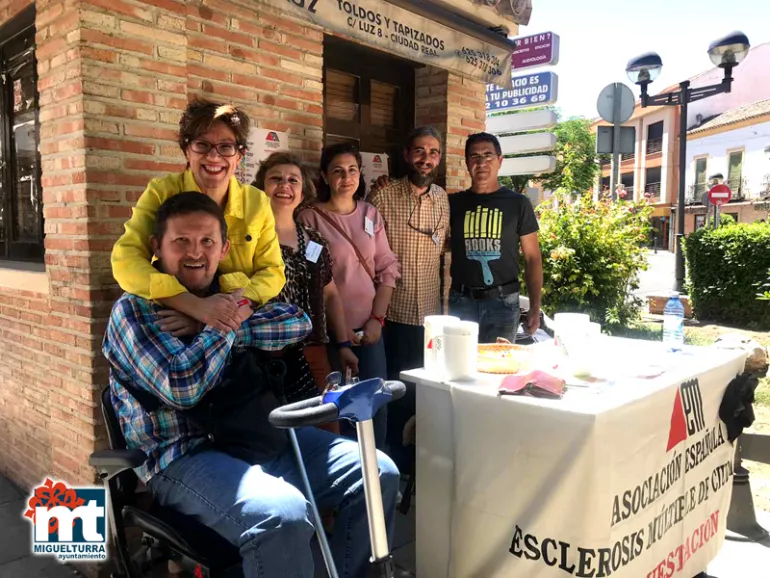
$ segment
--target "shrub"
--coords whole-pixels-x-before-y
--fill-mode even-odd
[[[574,311],[589,313],[593,320],[610,325],[624,324],[640,315],[641,302],[637,299],[629,299],[629,290],[638,288],[638,272],[646,268],[645,247],[650,231],[649,219],[652,209],[648,203],[595,201],[589,193],[573,200],[568,194],[556,193],[557,207],[549,201],[537,207],[540,221],[540,239],[544,270],[543,307],[547,313]]]
[[[748,328],[770,329],[770,308],[766,302],[757,299],[758,293],[763,291],[770,265],[770,227],[762,223],[722,226],[715,230],[702,228],[687,236],[684,242],[688,273],[688,288],[694,312],[699,319],[730,324]]]

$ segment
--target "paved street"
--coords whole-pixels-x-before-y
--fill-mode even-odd
[[[640,288],[632,294],[642,298],[653,293],[664,293],[672,290],[675,279],[675,258],[674,253],[660,250],[656,253],[650,250],[647,255],[649,269],[640,273]]]
[[[24,508],[25,497],[4,477],[0,474],[0,578],[73,578],[80,575],[72,569],[48,557],[33,557],[30,552],[31,531],[29,522],[21,516]]]

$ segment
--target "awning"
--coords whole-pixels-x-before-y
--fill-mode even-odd
[[[332,2],[318,2],[314,0],[260,0],[260,2],[321,27],[328,31],[418,62],[449,70],[466,77],[507,88],[511,87],[511,57],[516,45],[511,40],[457,14],[422,0],[393,0],[389,2],[378,0],[364,0]]]

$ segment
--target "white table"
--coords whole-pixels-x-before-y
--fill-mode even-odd
[[[745,352],[692,347],[661,377],[642,380],[627,379],[599,394],[584,388],[570,388],[561,400],[497,395],[500,376],[482,375],[467,383],[443,383],[422,369],[402,373],[403,379],[416,383],[417,443],[416,514],[417,577],[422,578],[564,577],[569,576],[635,578],[666,576],[689,578],[704,570],[722,545],[732,488],[733,445],[727,441],[725,428],[717,414],[727,385],[744,368]],[[661,356],[662,346],[651,342],[607,338],[601,349],[611,359],[620,360],[625,352]]]

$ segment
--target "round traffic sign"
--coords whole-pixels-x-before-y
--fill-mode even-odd
[[[715,205],[720,206],[729,202],[732,196],[731,189],[727,185],[721,184],[716,184],[708,191],[708,199],[710,203]]]
[[[635,106],[635,101],[633,93],[626,85],[619,83],[611,83],[602,90],[597,101],[597,109],[601,118],[609,123],[614,123],[613,118],[616,94],[615,90],[617,85],[619,93],[620,117],[617,122],[621,124],[625,122],[632,116]]]

